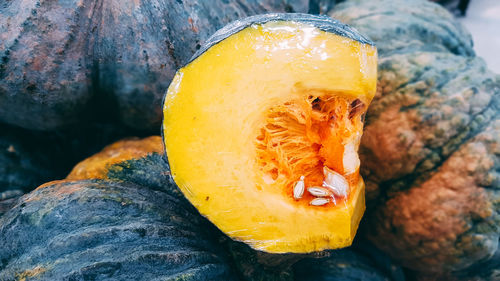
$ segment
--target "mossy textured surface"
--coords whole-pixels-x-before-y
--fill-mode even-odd
[[[500,168],[500,77],[488,70],[483,60],[474,55],[471,37],[444,9],[433,3],[417,0],[408,1],[392,0],[375,1],[353,0],[337,5],[330,15],[346,22],[369,36],[375,43],[379,51],[379,78],[378,91],[367,115],[365,130],[360,150],[367,187],[368,216],[366,226],[367,236],[378,246],[407,267],[424,272],[445,272],[462,271],[475,264],[487,260],[497,251],[500,232],[500,176],[498,172]]]

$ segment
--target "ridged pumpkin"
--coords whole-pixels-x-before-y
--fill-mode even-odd
[[[152,1],[88,1],[76,0],[56,2],[52,1],[16,0],[3,2],[0,6],[0,105],[0,121],[29,129],[50,130],[73,123],[87,115],[94,115],[97,108],[101,108],[103,118],[117,117],[130,127],[156,129],[162,120],[161,101],[175,70],[186,62],[211,34],[230,21],[247,16],[271,11],[280,12],[290,11],[307,12],[308,2],[304,0],[227,1],[223,0],[201,1],[186,0],[182,1],[168,0]]]
[[[226,238],[191,206],[174,184],[168,172],[169,168],[163,154],[156,152],[164,148],[160,135],[143,139],[127,139],[111,144],[102,151],[78,164],[69,177],[80,179],[49,182],[21,198],[15,207],[0,219],[0,279],[39,280],[88,280],[236,280],[295,280],[299,281],[316,280],[356,280],[360,277],[373,277],[381,280],[398,275],[374,264],[366,255],[352,250],[345,250],[322,254],[325,258],[318,260],[306,259],[296,264],[291,268],[278,265],[271,270],[254,258],[261,253]],[[250,264],[255,269],[248,272],[238,272],[242,267],[236,265],[242,263]],[[282,258],[278,255],[266,254],[276,264]],[[376,253],[377,262],[384,260],[382,255]],[[311,274],[304,274],[312,265],[314,270]],[[293,260],[299,260],[303,257],[298,255]],[[398,268],[391,265],[391,271]]]
[[[361,0],[352,0],[335,7],[330,14],[354,26],[372,38],[378,46],[380,55],[378,92],[367,118],[366,134],[360,147],[363,172],[366,179],[369,209],[365,227],[365,234],[382,249],[409,268],[419,271],[421,275],[437,273],[437,281],[446,278],[496,280],[498,264],[499,212],[498,149],[500,125],[498,119],[500,78],[488,71],[481,59],[474,56],[470,36],[442,9],[425,1],[409,1],[387,0],[376,2]],[[126,198],[134,196],[147,185],[159,190],[166,186],[168,167],[160,155],[154,154],[136,161],[126,161],[106,166],[105,181],[100,180],[56,183],[45,191],[49,198],[24,201],[34,195],[28,195],[5,217],[0,220],[0,262],[4,279],[38,277],[73,276],[89,272],[88,278],[104,279],[108,273],[121,273],[105,266],[78,268],[82,264],[74,262],[76,275],[67,275],[49,270],[29,258],[37,256],[35,238],[45,235],[43,231],[33,232],[34,237],[26,237],[27,244],[16,238],[20,234],[39,227],[33,224],[41,213],[56,217],[65,204],[50,197],[55,194],[65,200],[71,196],[84,196],[90,201],[111,200],[102,194],[108,185]],[[10,96],[17,91],[0,90],[0,101],[6,105],[2,110],[9,110],[23,103],[31,105],[35,114],[5,114],[0,117],[4,121],[38,129],[52,128],[72,119],[68,116],[51,119],[65,110],[64,106],[58,107],[59,112],[52,110],[45,111],[22,99],[18,103]],[[17,48],[4,48],[3,42],[19,44],[24,40],[1,40],[0,83],[4,83],[9,63],[15,62]],[[215,254],[220,274],[210,275],[222,278],[229,275],[223,256],[217,249]],[[20,2],[11,1],[0,8],[2,12],[21,11],[26,16],[30,7],[15,9]],[[21,86],[28,93],[35,88],[51,84],[34,83]],[[38,71],[39,76],[75,72],[61,68],[62,72]],[[28,29],[37,26],[29,22],[43,12],[39,10],[32,15],[24,26]],[[146,199],[162,197],[148,188]],[[4,222],[22,222],[19,233],[11,229],[14,224]],[[26,206],[33,206],[33,215],[22,216]],[[61,84],[68,88],[61,92],[80,91],[65,82]],[[98,204],[84,207],[102,212],[103,207]],[[36,66],[40,59],[26,59],[26,64]],[[23,16],[0,17],[0,21],[9,18],[23,20]],[[113,203],[113,207],[120,212],[127,208]],[[321,7],[330,7],[323,1],[315,1]],[[50,206],[54,206],[54,213],[45,213]],[[0,29],[14,26],[1,23]],[[48,11],[47,2],[43,2],[44,11]],[[18,244],[19,248],[12,246],[11,240]],[[59,27],[67,28],[64,20]],[[54,13],[46,15],[63,15],[66,13]],[[13,81],[22,83],[26,80],[18,79]],[[32,193],[39,194],[45,187]],[[81,75],[72,75],[77,81]],[[74,251],[69,244],[67,252]],[[56,52],[60,49],[44,48]],[[75,195],[74,190],[82,191]]]
[[[115,164],[118,166],[101,165],[110,169],[108,180],[93,179],[72,181],[68,180],[51,182],[22,197],[14,207],[0,219],[0,280],[89,280],[158,280],[236,280],[218,243],[215,230],[183,197],[169,178],[168,166],[162,155],[151,150],[147,158],[131,157]],[[103,163],[92,160],[91,170]],[[158,147],[163,146],[158,136]],[[125,148],[122,153],[130,155]]]
[[[438,5],[424,1],[383,0],[379,1],[352,0],[336,6],[330,15],[351,24],[374,40],[379,50],[379,76],[378,90],[368,114],[360,151],[367,188],[368,212],[366,234],[374,243],[405,266],[418,271],[444,273],[467,269],[471,265],[487,260],[497,251],[500,234],[500,172],[500,77],[488,70],[483,60],[474,55],[470,36],[452,16]]]
[[[256,249],[272,253],[304,253],[351,245],[364,209],[364,184],[359,175],[359,162],[357,149],[362,132],[364,114],[375,92],[376,78],[376,51],[371,42],[347,26],[330,18],[303,14],[270,14],[243,19],[228,25],[213,35],[188,64],[177,72],[165,98],[163,132],[167,154],[174,180],[191,203],[205,216],[230,237],[244,242]]]

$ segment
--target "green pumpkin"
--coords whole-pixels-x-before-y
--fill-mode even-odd
[[[214,228],[205,220],[175,191],[175,187],[164,172],[168,167],[160,155],[155,154],[154,167],[162,172],[156,173],[151,181],[139,176],[130,182],[98,180],[64,181],[50,183],[21,198],[13,209],[0,219],[0,280],[18,279],[55,280],[69,279],[74,280],[103,280],[107,279],[124,280],[235,280],[214,234]],[[151,174],[151,169],[143,169],[139,173],[147,171]],[[141,168],[146,168],[146,164],[141,164]],[[132,177],[133,173],[127,173],[128,177]],[[139,181],[140,185],[132,182]]]
[[[407,267],[420,272],[439,273],[461,271],[491,258],[497,250],[500,233],[500,209],[498,203],[500,199],[499,151],[500,135],[500,77],[488,70],[483,60],[474,55],[471,37],[451,15],[438,5],[425,1],[384,0],[380,1],[352,0],[338,5],[330,12],[331,16],[342,20],[368,35],[375,43],[379,51],[379,75],[378,92],[368,113],[360,151],[367,185],[367,202],[368,208],[364,233],[380,248]]]
[[[50,182],[21,197],[13,208],[0,219],[0,280],[59,280],[63,279],[76,280],[158,280],[309,280],[313,276],[318,280],[324,280],[321,274],[332,272],[342,280],[351,280],[356,274],[375,265],[351,250],[338,251],[327,260],[324,273],[309,276],[294,273],[306,270],[309,266],[306,262],[291,266],[307,256],[301,255],[274,255],[258,252],[239,242],[234,242],[219,231],[196,211],[177,188],[170,176],[168,163],[162,154],[144,151],[144,156],[134,156],[113,164],[102,156],[118,146],[110,146],[94,157],[105,161],[97,162],[82,162],[81,169],[99,168],[94,179],[67,180]],[[357,259],[347,269],[341,264],[345,256],[353,256]],[[127,154],[131,141],[116,143],[123,146],[122,153]],[[161,147],[161,137],[148,138],[149,145],[156,140]],[[386,273],[382,270],[376,273],[380,280],[385,280]],[[114,156],[121,151],[113,150]]]
[[[177,68],[184,64],[213,32],[225,24],[242,17],[271,11],[278,12],[306,12],[309,4],[304,0],[229,1],[221,0],[203,2],[190,0],[178,1],[173,0],[149,1],[70,1],[48,2],[15,0],[6,2],[0,6],[0,84],[0,121],[30,129],[51,130],[73,123],[100,110],[103,118],[115,118],[132,127],[143,129],[157,128],[162,120],[161,104],[163,96]]]

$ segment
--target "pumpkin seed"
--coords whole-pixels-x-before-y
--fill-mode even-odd
[[[344,146],[343,161],[343,165],[345,174],[349,174],[354,172],[358,169],[360,165],[360,161],[358,156],[357,149],[359,143],[359,139],[357,138],[348,143]]]
[[[296,182],[293,189],[293,195],[295,199],[299,199],[302,198],[305,189],[304,176],[301,176],[299,181]]]
[[[326,204],[329,203],[330,200],[326,198],[316,198],[311,201],[310,200],[310,205],[317,206],[321,206]]]
[[[323,187],[325,187],[332,191],[335,195],[342,197],[346,197],[349,193],[349,186],[348,182],[345,178],[345,177],[338,173],[332,170],[325,166],[323,170],[325,178],[323,182]]]
[[[310,187],[306,190],[312,195],[318,197],[326,197],[332,195],[330,191],[327,189],[323,187]]]

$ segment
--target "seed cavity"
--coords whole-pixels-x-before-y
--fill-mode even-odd
[[[361,100],[357,99],[355,99],[350,105],[349,115],[349,119],[351,119],[352,120],[358,113],[366,111],[365,110],[365,105]]]
[[[323,187],[327,188],[336,195],[342,197],[346,197],[349,193],[349,186],[348,182],[345,178],[345,177],[338,173],[332,170],[325,166],[324,165],[323,171],[325,179],[323,182]]]
[[[300,199],[303,196],[305,188],[305,184],[304,181],[305,177],[303,176],[301,176],[299,180],[299,181],[296,182],[293,189],[293,195],[296,200]]]
[[[327,189],[323,187],[309,187],[307,190],[310,194],[316,197],[327,197],[332,195],[332,193]]]
[[[311,201],[310,200],[310,205],[315,206],[321,206],[326,204],[330,202],[330,200],[326,198],[316,198]]]

